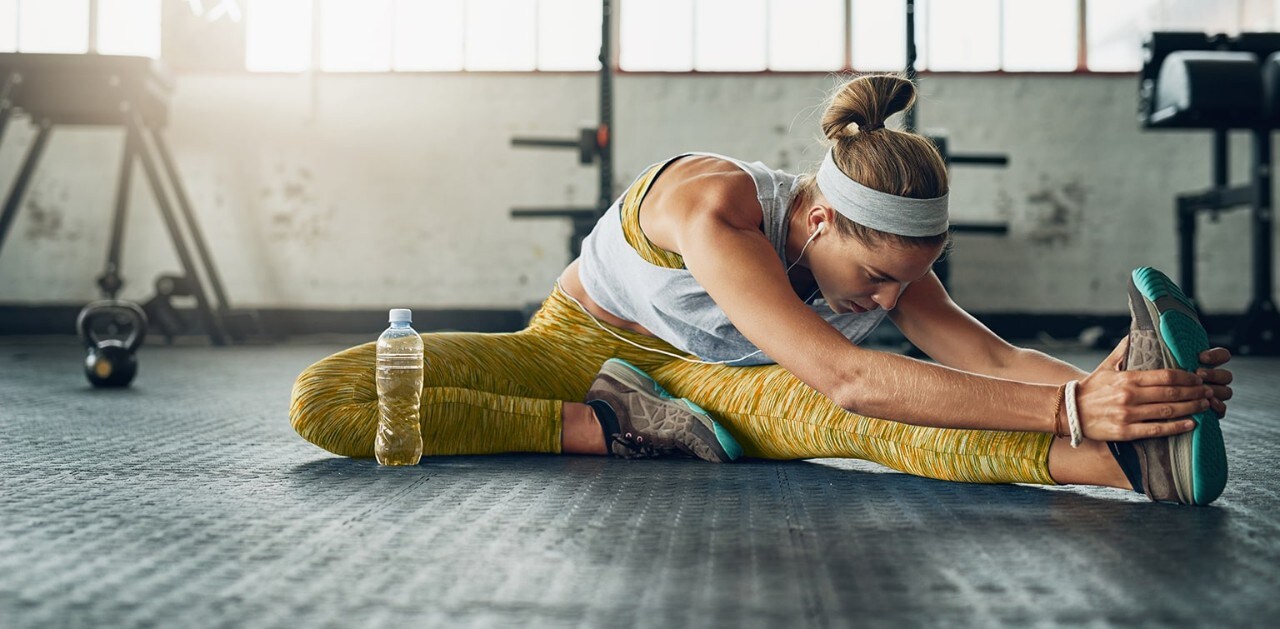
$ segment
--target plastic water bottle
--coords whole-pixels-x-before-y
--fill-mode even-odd
[[[423,344],[421,337],[411,326],[412,314],[410,309],[391,309],[389,315],[390,327],[381,334],[376,344],[376,385],[378,397],[379,419],[374,448],[377,461],[382,465],[417,465],[421,458],[423,447],[419,418],[424,375]]]

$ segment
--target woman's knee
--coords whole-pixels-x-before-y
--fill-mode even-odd
[[[298,377],[292,389],[290,409],[290,423],[297,433],[308,441],[335,454],[354,457],[373,457],[373,444],[377,421],[377,399],[374,375],[375,365],[374,343],[369,343],[334,354],[307,367]]]

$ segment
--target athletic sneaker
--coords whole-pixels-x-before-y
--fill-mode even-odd
[[[684,398],[675,398],[644,372],[624,360],[613,358],[605,362],[587,393],[586,403],[594,408],[606,435],[606,439],[612,453],[625,458],[643,458],[667,456],[689,456],[713,462],[729,462],[739,457],[743,450],[733,437],[701,407]]]
[[[1172,436],[1125,442],[1109,442],[1110,447],[1134,488],[1154,500],[1199,505],[1209,504],[1221,494],[1227,479],[1227,465],[1224,444],[1217,416],[1211,408],[1192,416],[1198,425],[1193,431]],[[1129,303],[1132,319],[1129,348],[1124,368],[1128,370],[1164,369],[1182,369],[1193,372],[1200,367],[1199,354],[1209,348],[1207,336],[1199,321],[1195,307],[1172,280],[1156,269],[1142,266],[1132,272],[1129,284]]]

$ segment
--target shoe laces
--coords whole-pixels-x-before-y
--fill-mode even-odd
[[[646,440],[642,435],[634,434],[630,432],[624,433],[617,433],[612,436],[612,442],[622,445],[628,450],[629,454],[624,454],[622,458],[652,458],[661,456],[666,453],[650,441]]]

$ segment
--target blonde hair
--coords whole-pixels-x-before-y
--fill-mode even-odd
[[[948,176],[946,166],[938,150],[929,139],[917,133],[886,128],[885,122],[890,116],[908,109],[915,103],[916,91],[912,82],[898,74],[877,74],[857,77],[837,87],[830,97],[821,123],[825,136],[831,143],[836,163],[843,173],[864,186],[886,193],[911,198],[936,198],[948,192]],[[903,236],[872,229],[837,214],[834,221],[836,230],[844,236],[853,236],[869,246],[887,243],[905,247],[950,245],[949,232],[923,237]],[[819,193],[814,172],[799,178],[796,204],[802,207],[812,201]]]

